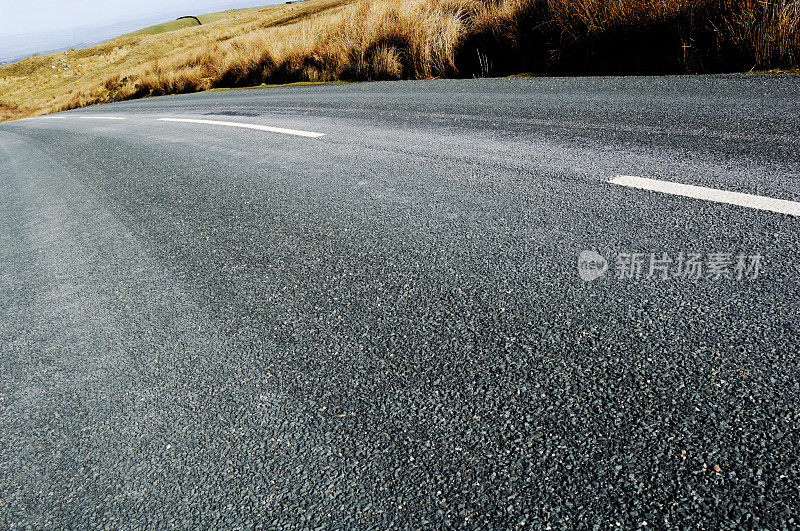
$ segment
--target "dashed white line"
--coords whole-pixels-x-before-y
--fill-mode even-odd
[[[639,177],[619,175],[608,181],[610,184],[680,196],[734,205],[795,216],[800,216],[800,203],[792,201],[723,190]]]
[[[212,120],[196,119],[166,118],[161,118],[160,121],[171,122],[177,122],[203,124],[243,128],[291,135],[312,138],[318,138],[326,135],[321,133],[299,130],[266,126],[254,124]]]
[[[126,120],[126,118],[124,117],[106,116],[80,116],[79,119],[85,119],[106,120]]]

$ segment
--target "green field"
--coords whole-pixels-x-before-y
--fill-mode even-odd
[[[198,25],[194,19],[179,19],[158,24],[151,26],[123,35],[123,37],[142,35],[155,35]],[[207,24],[228,18],[261,10],[267,9],[275,6],[257,6],[247,8],[235,9],[222,11],[206,14],[188,14],[184,16],[196,16],[202,24]]]

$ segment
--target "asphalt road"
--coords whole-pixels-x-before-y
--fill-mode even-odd
[[[0,125],[0,528],[46,527],[507,528],[763,527],[789,530],[800,526],[800,329],[800,217],[608,184],[620,174],[800,202],[800,77],[744,77],[515,79],[374,83],[213,92],[114,104]],[[588,249],[607,259],[608,271],[592,282],[580,278],[577,258]],[[320,133],[319,138],[163,118],[223,121]]]

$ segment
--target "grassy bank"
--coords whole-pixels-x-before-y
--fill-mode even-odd
[[[796,68],[800,62],[800,0],[309,0],[248,11],[210,23],[154,35],[132,34],[95,47],[66,54],[32,58],[0,68],[0,120],[68,109],[96,103],[217,88],[304,81],[410,79],[437,77],[505,75],[520,72],[559,74],[698,73]]]

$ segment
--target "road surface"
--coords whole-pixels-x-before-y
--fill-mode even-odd
[[[800,523],[800,329],[800,217],[792,213],[800,200],[800,77],[731,77],[508,79],[352,84],[211,92],[106,105],[0,125],[0,527],[251,527],[279,528],[494,527],[797,527]]]

